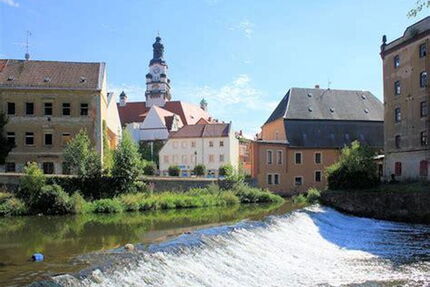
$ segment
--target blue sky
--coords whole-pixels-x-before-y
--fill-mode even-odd
[[[348,0],[303,1],[269,0],[129,0],[125,1],[93,0],[0,0],[0,58],[23,58],[26,31],[31,30],[30,51],[32,59],[77,61],[106,62],[108,70],[108,86],[111,91],[119,92],[125,89],[131,101],[144,100],[145,76],[152,53],[152,44],[158,31],[165,45],[165,58],[168,64],[174,99],[198,104],[202,97],[206,98],[213,116],[225,121],[232,121],[236,130],[243,129],[247,135],[255,134],[290,87],[313,87],[316,83],[325,89],[331,81],[331,88],[369,90],[382,100],[382,71],[379,49],[382,35],[386,34],[389,41],[401,36],[407,26],[427,16],[428,11],[421,12],[417,18],[409,19],[406,15],[410,8],[414,6],[415,0]]]

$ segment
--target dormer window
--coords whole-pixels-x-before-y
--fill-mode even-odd
[[[308,93],[308,97],[312,97],[312,93]]]
[[[366,108],[365,107],[364,111],[367,115],[369,112],[370,111]]]
[[[7,79],[7,81],[13,81],[14,79],[14,77],[13,76],[9,76]]]
[[[334,113],[335,109],[332,107],[330,107],[330,112],[333,113]]]
[[[394,58],[394,67],[395,69],[399,67],[400,65],[400,59],[399,55],[396,55]]]
[[[365,94],[361,94],[361,97],[364,101],[366,98]]]
[[[80,77],[80,83],[85,83],[87,79],[85,78],[87,77],[82,77],[84,76]]]

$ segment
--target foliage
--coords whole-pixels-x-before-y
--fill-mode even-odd
[[[326,170],[329,189],[335,190],[342,189],[360,189],[373,187],[378,185],[379,181],[377,174],[377,166],[373,159],[374,153],[370,148],[360,145],[359,141],[354,141],[350,147],[343,148],[338,162],[330,166]]]
[[[267,190],[264,190],[257,188],[250,187],[249,185],[242,183],[240,183],[235,185],[232,191],[233,191],[235,195],[239,197],[241,203],[252,203],[273,202],[281,202],[284,200],[278,195],[274,194]]]
[[[101,166],[101,160],[99,155],[91,146],[91,142],[85,130],[81,130],[66,146],[64,149],[64,155],[65,165],[69,168],[71,173],[75,174],[84,179],[98,177],[100,177],[102,169]]]
[[[67,214],[71,212],[72,208],[70,198],[67,193],[64,192],[60,185],[46,185],[42,187],[40,191],[33,198],[33,200],[27,203],[30,209],[30,213],[56,214]]]
[[[141,141],[139,145],[139,152],[144,160],[154,162],[158,165],[159,165],[159,152],[163,146],[164,142],[160,140],[156,140],[156,141],[149,142],[145,141]]]
[[[106,173],[109,174],[113,166],[113,152],[110,147],[109,143],[109,139],[106,122],[107,121],[103,120],[103,167]]]
[[[141,174],[141,160],[137,145],[133,141],[130,135],[127,131],[124,131],[121,141],[118,147],[114,152],[114,165],[112,171],[112,175],[117,181],[117,193],[122,194],[120,193],[136,192],[136,183],[138,179]]]
[[[33,162],[28,164],[24,169],[25,176],[21,178],[20,183],[20,187],[18,191],[17,196],[25,202],[30,202],[34,201],[36,197],[46,183],[46,177],[36,163]]]
[[[420,13],[423,9],[428,8],[430,7],[430,1],[428,0],[420,0],[416,1],[415,7],[410,10],[407,15],[409,18],[416,17],[418,13]]]
[[[303,204],[307,204],[307,199],[305,195],[304,194],[300,194],[298,195],[297,195],[292,198],[294,203],[297,204],[301,205]]]
[[[193,171],[196,176],[204,176],[206,173],[206,169],[205,165],[201,164],[199,164],[195,166]]]
[[[152,162],[147,162],[143,169],[143,174],[146,175],[151,176],[156,174],[157,167],[155,163],[151,161]]]
[[[296,204],[302,205],[307,204],[313,204],[318,203],[319,200],[321,196],[321,192],[318,189],[314,188],[310,188],[306,193],[302,193],[293,197],[293,202]]]
[[[27,209],[24,203],[19,199],[13,196],[13,194],[9,193],[0,192],[0,216],[13,215],[23,215],[27,213]]]
[[[7,156],[11,150],[15,147],[15,145],[8,143],[7,137],[3,134],[5,134],[4,128],[7,124],[8,120],[4,113],[0,113],[0,164],[4,164]]]
[[[233,175],[234,173],[234,169],[232,165],[230,164],[227,164],[220,166],[219,171],[219,176],[229,177]]]
[[[180,170],[179,166],[175,165],[173,166],[169,166],[168,171],[169,176],[179,176],[180,172]]]
[[[79,192],[74,192],[70,198],[70,202],[71,208],[70,212],[74,214],[81,214],[86,212],[87,211],[86,208],[88,204]]]
[[[92,206],[91,210],[95,213],[119,213],[123,211],[123,207],[120,201],[116,199],[102,199],[92,202]]]

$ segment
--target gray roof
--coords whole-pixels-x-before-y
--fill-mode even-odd
[[[294,147],[321,148],[341,148],[355,140],[357,140],[366,145],[382,149],[384,144],[383,129],[383,122],[375,121],[352,121],[330,120],[284,120],[284,124],[289,146]]]
[[[383,121],[383,105],[371,92],[365,91],[323,89],[291,88],[284,97],[266,122],[268,123],[280,118],[289,119],[316,120],[329,120],[372,121]]]
[[[404,32],[403,36],[400,37],[389,43],[384,47],[385,51],[389,50],[413,38],[418,35],[428,31],[430,30],[430,16],[427,17],[421,20],[406,28],[405,32]]]
[[[196,138],[203,137],[201,138],[214,137],[228,137],[230,133],[231,127],[231,123],[212,123],[210,124],[204,124],[186,125],[181,128],[177,132],[171,133],[170,138]]]

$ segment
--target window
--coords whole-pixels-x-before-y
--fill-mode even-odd
[[[15,115],[15,103],[9,102],[7,104],[7,114],[10,115]]]
[[[219,156],[219,160],[220,162],[224,162],[224,154],[220,154]]]
[[[88,104],[86,103],[81,103],[80,108],[80,115],[83,116],[87,116],[88,114]]]
[[[213,147],[214,146],[213,141],[209,141],[209,147]]]
[[[322,154],[320,152],[316,152],[318,153],[315,153],[315,163],[317,164],[321,164],[322,160]]]
[[[273,152],[271,150],[267,150],[267,164],[272,164],[272,162]]]
[[[400,108],[396,108],[394,111],[395,115],[395,122],[397,123],[401,121],[401,112]]]
[[[424,71],[420,73],[420,87],[422,88],[427,87],[427,73],[428,72]]]
[[[26,132],[25,135],[25,144],[28,145],[33,145],[34,143],[34,133],[32,132]]]
[[[420,133],[420,138],[421,146],[427,146],[428,144],[428,140],[427,131],[424,131]]]
[[[394,68],[398,68],[400,65],[400,59],[399,55],[396,55],[394,58]]]
[[[272,174],[267,174],[267,183],[268,185],[272,185],[273,183],[272,178]]]
[[[214,156],[215,155],[211,154],[209,156],[209,162],[212,163],[214,162]]]
[[[224,147],[224,141],[220,141],[219,144],[220,147]]]
[[[321,182],[322,176],[322,172],[320,171],[315,171],[315,182]]]
[[[71,134],[69,133],[63,133],[62,136],[62,145],[66,145],[71,139]]]
[[[53,107],[52,103],[44,103],[44,115],[52,115],[53,113]]]
[[[169,163],[169,156],[168,155],[164,155],[163,158],[163,162],[165,163]]]
[[[279,185],[280,183],[280,178],[279,174],[274,174],[274,183],[275,185]]]
[[[7,132],[7,140],[8,144],[12,145],[14,146],[16,141],[15,140],[15,133],[13,132]]]
[[[53,143],[53,135],[51,133],[48,133],[44,134],[44,144],[47,145],[52,145]]]
[[[424,101],[420,103],[420,116],[422,117],[426,117],[428,114],[428,110],[427,101]]]
[[[196,142],[194,141],[191,142],[191,147],[194,148],[196,147]]]
[[[54,163],[50,162],[44,162],[42,165],[42,167],[44,174],[53,174],[54,172]]]
[[[427,177],[428,175],[428,161],[424,160],[420,161],[420,176],[423,176]]]
[[[71,114],[71,107],[70,103],[63,103],[62,106],[62,114],[65,116],[70,116]]]
[[[401,90],[400,81],[396,81],[394,84],[394,91],[395,95],[400,95]]]
[[[16,172],[16,166],[14,162],[6,162],[5,165],[5,172]]]
[[[33,115],[34,113],[34,103],[26,103],[26,115]]]
[[[426,56],[426,43],[424,43],[420,45],[419,48],[419,57],[421,58]]]
[[[295,177],[295,185],[298,186],[302,185],[303,183],[303,177],[299,176],[297,177]]]
[[[401,137],[400,135],[396,135],[395,138],[395,146],[396,148],[400,148],[401,146]]]
[[[296,152],[295,155],[295,164],[301,164],[302,162],[302,153],[300,152]]]
[[[281,165],[283,161],[283,154],[282,150],[278,150],[277,153],[277,164]]]
[[[401,176],[402,172],[402,166],[401,162],[395,162],[395,175],[397,176]]]

